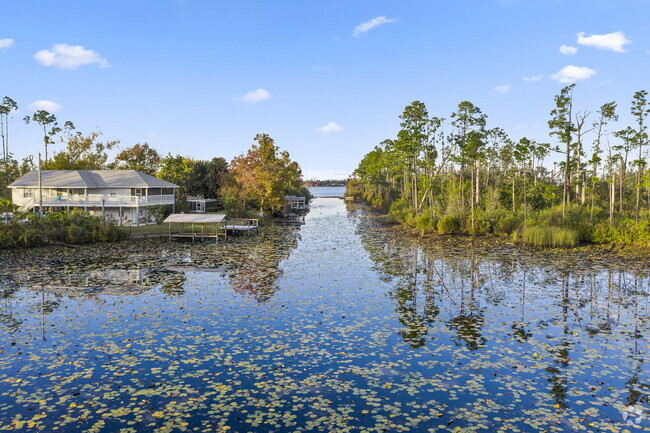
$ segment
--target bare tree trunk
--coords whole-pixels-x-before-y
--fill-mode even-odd
[[[609,221],[611,225],[613,222],[613,217],[615,206],[616,196],[615,198],[616,190],[616,183],[615,174],[613,170],[612,169],[611,175],[611,179],[609,195],[610,196],[609,205]]]
[[[512,213],[515,213],[515,176],[513,173],[512,178]]]

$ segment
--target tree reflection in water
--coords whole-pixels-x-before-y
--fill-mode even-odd
[[[190,273],[199,271],[217,272],[228,278],[234,291],[254,298],[259,302],[268,301],[278,289],[277,280],[282,275],[281,262],[289,257],[299,240],[299,227],[271,227],[263,228],[259,236],[241,237],[222,242],[217,247],[212,243],[198,243],[194,244],[177,242],[141,241],[122,242],[116,245],[97,244],[74,249],[54,248],[0,252],[0,296],[4,304],[0,312],[0,327],[11,333],[16,332],[29,314],[37,313],[43,322],[45,316],[58,308],[65,297],[83,297],[105,295],[118,296],[139,294],[158,287],[166,295],[177,297],[183,295]],[[34,292],[43,293],[40,298],[34,297]],[[14,304],[25,307],[19,310],[14,308]],[[24,298],[30,296],[34,298],[27,302]]]
[[[628,408],[625,416],[633,417],[638,408],[648,404],[650,383],[642,383],[647,374],[643,367],[643,354],[638,345],[647,346],[650,324],[648,312],[650,278],[646,269],[615,267],[604,268],[585,259],[536,251],[517,250],[515,246],[501,246],[492,250],[466,242],[460,246],[448,239],[427,242],[408,236],[399,228],[385,226],[373,218],[359,218],[357,234],[383,280],[394,286],[390,293],[401,328],[397,334],[413,349],[444,343],[444,336],[440,334],[441,325],[452,331],[449,340],[473,352],[508,338],[524,346],[542,344],[550,363],[546,368],[548,391],[559,411],[568,407],[571,384],[584,374],[584,353],[572,354],[581,334],[593,338],[602,335],[602,342],[585,342],[606,351],[613,328],[627,329],[634,346],[626,363],[629,378],[626,382]],[[497,319],[502,322],[499,332],[485,331],[486,321]],[[533,359],[541,359],[545,354],[535,352]]]

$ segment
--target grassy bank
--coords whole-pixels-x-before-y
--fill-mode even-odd
[[[497,236],[515,242],[543,248],[573,248],[581,244],[622,245],[632,245],[642,247],[650,247],[650,214],[642,213],[639,223],[630,218],[616,218],[610,223],[598,209],[592,214],[590,210],[576,205],[567,207],[563,218],[561,205],[525,214],[521,212],[510,212],[503,209],[479,210],[475,211],[474,222],[470,217],[457,214],[436,214],[428,209],[416,215],[398,201],[387,209],[386,220],[404,225],[417,231],[421,235],[434,234],[450,236],[458,235],[483,237],[488,236]],[[374,206],[377,210],[382,207]]]

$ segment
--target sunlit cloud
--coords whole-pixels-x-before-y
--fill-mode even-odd
[[[255,103],[260,102],[264,100],[270,99],[272,93],[262,88],[261,88],[248,92],[244,95],[234,99],[247,103]]]
[[[342,127],[337,124],[333,122],[329,122],[327,125],[317,128],[317,131],[323,134],[328,134],[342,131]]]
[[[596,71],[590,68],[586,67],[581,67],[569,65],[559,70],[555,75],[554,73],[550,78],[557,81],[561,83],[574,83],[577,81],[589,79],[591,77],[596,74]]]
[[[577,44],[585,46],[591,46],[599,49],[615,51],[620,53],[625,52],[625,45],[630,44],[632,41],[625,36],[623,32],[620,31],[607,34],[585,36],[585,32],[577,33]]]
[[[34,54],[34,59],[42,65],[48,67],[53,66],[62,69],[75,69],[81,66],[95,64],[102,68],[110,67],[108,61],[93,50],[87,49],[80,45],[76,46],[65,44],[54,44],[51,50],[41,50]]]
[[[570,46],[566,45],[562,45],[559,49],[559,51],[561,54],[568,55],[573,55],[577,53],[579,49],[578,47]]]
[[[352,36],[356,38],[360,37],[363,34],[380,25],[385,24],[392,23],[396,21],[395,19],[390,19],[385,16],[379,16],[361,24],[354,29]]]
[[[4,50],[5,49],[12,47],[15,43],[14,39],[8,38],[4,38],[6,39],[0,39],[0,49]]]
[[[536,75],[528,77],[524,77],[523,80],[525,82],[537,82],[541,81],[544,77],[543,73],[538,75]]]
[[[511,88],[511,86],[507,85],[501,85],[497,86],[493,89],[498,93],[500,93],[505,94],[510,92]]]
[[[34,111],[44,110],[50,113],[54,113],[57,112],[63,108],[62,105],[52,101],[46,100],[38,100],[29,105],[29,110]]]

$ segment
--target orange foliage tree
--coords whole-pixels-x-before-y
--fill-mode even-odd
[[[231,162],[228,180],[224,195],[228,207],[244,209],[257,209],[261,212],[266,211],[276,211],[282,208],[285,194],[296,194],[301,191],[303,182],[301,169],[297,162],[291,160],[288,152],[280,150],[268,134],[258,134],[255,138],[256,143],[246,153],[234,158]]]

